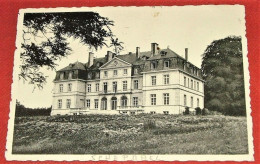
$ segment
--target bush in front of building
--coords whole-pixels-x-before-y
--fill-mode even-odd
[[[185,115],[189,115],[190,113],[189,107],[185,107],[185,111],[182,113]]]
[[[201,112],[202,115],[209,115],[209,110],[207,108],[203,108]]]
[[[196,115],[201,115],[202,113],[202,111],[200,107],[196,107],[195,109],[196,113]]]

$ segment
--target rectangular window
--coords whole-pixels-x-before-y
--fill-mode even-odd
[[[196,90],[196,81],[194,81],[194,90]]]
[[[164,83],[165,85],[169,84],[169,75],[164,75]]]
[[[156,76],[151,76],[152,85],[156,85]]]
[[[59,109],[62,108],[62,99],[59,99],[58,102],[58,107]]]
[[[156,69],[157,65],[157,63],[156,62],[152,62],[151,64],[151,68],[152,70]]]
[[[197,107],[201,106],[199,104],[199,98],[197,98]]]
[[[133,97],[133,104],[135,107],[138,106],[138,97]]]
[[[127,81],[123,81],[123,91],[127,91]]]
[[[100,91],[99,90],[99,83],[96,83],[96,92]]]
[[[187,81],[188,81],[188,83],[187,87],[189,88],[189,77]]]
[[[199,92],[199,82],[197,82],[197,89]]]
[[[127,69],[124,69],[124,75],[127,75]]]
[[[108,75],[107,71],[104,71],[104,77],[107,77]]]
[[[193,80],[191,80],[191,89],[193,89]]]
[[[156,94],[151,94],[151,105],[156,105]]]
[[[169,93],[165,93],[163,94],[164,100],[164,105],[169,105]]]
[[[138,80],[134,80],[134,89],[138,89]]]
[[[113,73],[114,76],[117,76],[117,70],[114,70]]]
[[[59,87],[59,92],[63,92],[63,84],[60,84]]]
[[[89,108],[90,108],[90,99],[87,99],[86,102],[86,107]]]
[[[184,87],[186,87],[186,77],[184,77]]]
[[[66,106],[68,109],[70,108],[71,104],[71,100],[69,99],[67,99]]]
[[[184,95],[184,106],[187,106],[187,97],[188,96]]]
[[[88,84],[87,87],[87,92],[91,92],[91,84]]]
[[[136,67],[134,70],[134,74],[138,74],[138,69]]]
[[[164,64],[164,68],[169,68],[169,61],[165,61]]]
[[[72,90],[72,84],[70,82],[68,85],[68,92],[71,92]]]
[[[100,100],[96,99],[94,100],[95,104],[95,109],[98,109],[99,101]]]
[[[105,83],[104,81],[103,86],[104,93],[107,93],[107,90],[108,86],[106,81]]]
[[[191,108],[193,108],[193,97],[191,97]]]
[[[117,82],[113,82],[113,92],[117,92]]]

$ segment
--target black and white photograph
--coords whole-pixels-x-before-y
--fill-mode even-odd
[[[10,104],[10,117],[8,125],[8,133],[6,149],[6,156],[7,160],[32,161],[40,160],[69,161],[75,160],[88,161],[184,161],[192,160],[199,161],[253,161],[253,151],[252,120],[251,116],[246,31],[244,5],[204,5],[203,6],[135,7],[101,7],[21,9],[18,16],[16,46],[12,90],[12,100]]]

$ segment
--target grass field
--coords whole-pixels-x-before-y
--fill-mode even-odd
[[[248,154],[246,117],[233,117],[217,115],[215,116],[187,116],[165,115],[137,115],[133,116],[105,115],[85,115],[87,116],[32,117],[19,117],[15,119],[13,146],[13,154]]]

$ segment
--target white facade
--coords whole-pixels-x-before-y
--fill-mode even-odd
[[[182,62],[188,62],[178,56],[175,57],[171,50],[166,49],[168,56],[158,54],[152,55],[154,52],[150,52],[151,56],[147,55],[146,59],[141,58],[145,55],[139,54],[128,54],[128,56],[116,56],[109,60],[103,60],[103,63],[96,61],[92,67],[87,64],[76,63],[57,72],[56,78],[54,81],[54,89],[52,111],[51,115],[78,114],[88,114],[92,113],[107,114],[113,114],[126,113],[130,114],[145,113],[182,114],[186,106],[193,110],[197,107],[204,108],[204,82],[199,75],[199,69],[192,65],[194,71],[185,71],[186,66],[176,66]],[[152,61],[159,63],[155,67],[159,69],[152,68]],[[168,61],[167,66],[162,66]],[[99,77],[94,79],[92,76]],[[131,57],[136,58],[133,61]],[[71,72],[74,73],[72,77]]]

